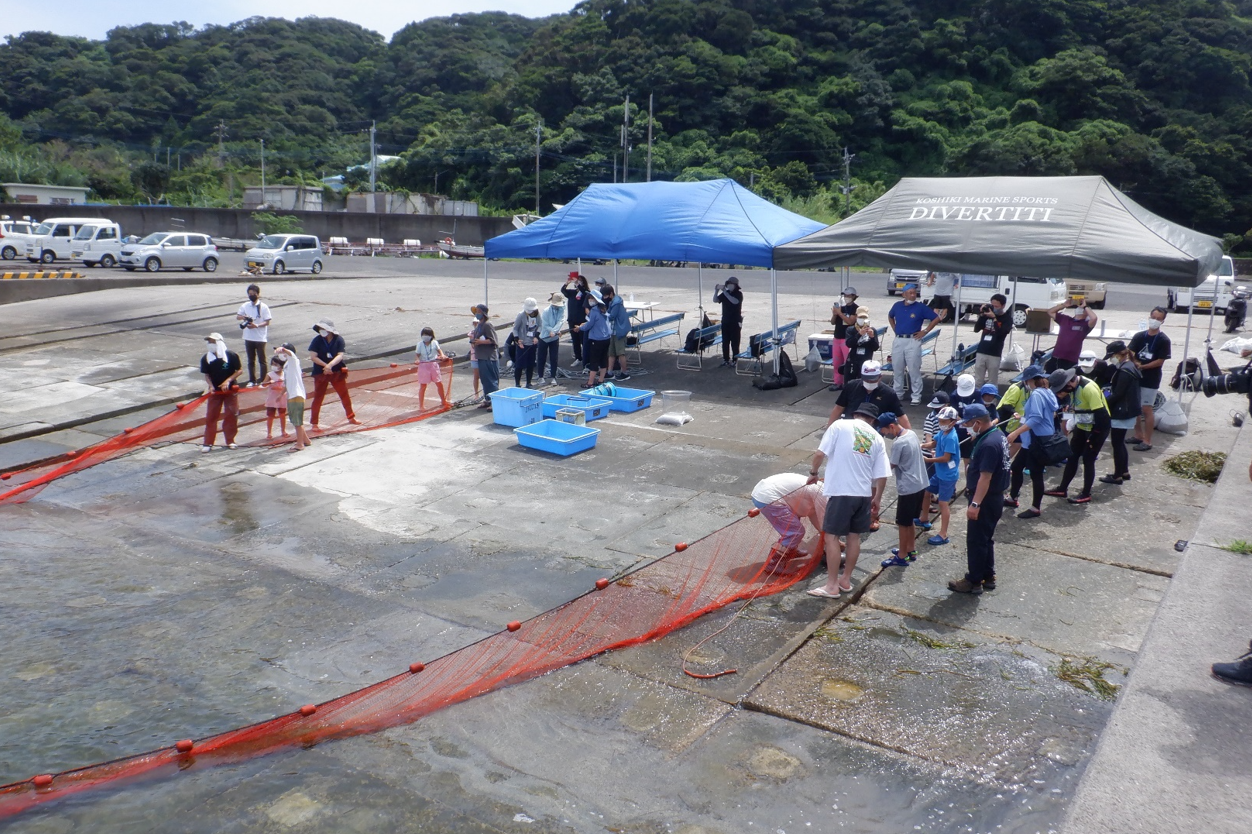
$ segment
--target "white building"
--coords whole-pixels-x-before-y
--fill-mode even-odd
[[[18,183],[0,183],[7,193],[10,202],[23,204],[60,206],[81,205],[85,204],[89,187],[45,185]]]
[[[292,185],[266,185],[263,195],[261,186],[248,186],[244,188],[243,208],[247,210],[263,209],[317,211],[323,211],[323,194],[321,188]]]

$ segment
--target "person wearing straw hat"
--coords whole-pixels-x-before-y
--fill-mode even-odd
[[[221,417],[223,435],[228,448],[234,449],[239,415],[237,379],[242,372],[242,364],[238,355],[228,350],[220,333],[214,332],[205,337],[207,351],[200,361],[200,372],[204,375],[207,393],[205,427],[201,452],[209,453],[216,439],[218,421]]]
[[[557,384],[557,371],[559,363],[559,343],[562,325],[565,315],[566,299],[560,291],[551,293],[547,305],[540,313],[540,328],[536,359],[541,384],[545,383],[544,367],[546,363],[549,369],[546,384],[553,385]]]
[[[320,429],[319,422],[320,410],[328,386],[333,387],[341,402],[349,423],[359,426],[360,422],[355,415],[347,383],[347,371],[345,359],[346,344],[343,338],[337,331],[333,322],[328,319],[321,319],[312,328],[316,334],[308,348],[313,366],[314,395],[310,411],[310,425],[315,431]]]

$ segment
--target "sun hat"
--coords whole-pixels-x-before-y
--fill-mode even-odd
[[[1059,369],[1053,372],[1049,376],[1049,387],[1055,391],[1058,391],[1074,379],[1077,373],[1072,369]]]
[[[869,307],[862,306],[857,308],[856,313],[857,317],[864,317],[869,318],[870,314]]]
[[[476,316],[480,315],[485,319],[488,314],[488,308],[486,304],[479,304],[471,307],[470,309],[472,314]]]
[[[962,412],[962,421],[967,424],[976,420],[984,420],[990,418],[990,413],[986,407],[979,403],[973,403],[965,406]]]
[[[733,275],[726,280],[725,284],[733,284],[738,287],[740,283],[738,278]]]
[[[961,374],[957,379],[957,395],[961,397],[967,397],[973,394],[975,389],[975,381],[973,376],[968,374]]]
[[[939,410],[937,416],[939,420],[943,421],[954,420],[958,420],[960,416],[956,409],[951,406],[946,406]]]
[[[316,331],[320,330],[324,330],[333,334],[338,335],[338,333],[333,322],[328,319],[321,319],[311,328]]]
[[[881,376],[882,370],[880,363],[874,360],[867,360],[862,364],[861,373],[863,378],[868,377],[877,378]]]
[[[878,407],[872,403],[868,402],[864,402],[854,411],[854,415],[869,417],[871,421],[877,421],[880,413]]]
[[[598,286],[602,286],[607,285],[607,280],[602,277],[598,277],[594,283]]]
[[[525,311],[529,313],[537,311],[539,305],[534,297],[529,297],[524,300],[523,305]]]
[[[547,302],[552,306],[565,306],[565,298],[563,294],[558,291],[552,293]]]
[[[212,332],[205,337],[205,341],[220,342],[224,340],[220,333]]]
[[[941,408],[950,404],[950,396],[945,392],[941,391],[937,391],[929,403],[927,407],[933,409]]]
[[[858,296],[859,294],[854,287],[849,286],[842,292],[846,296]]]

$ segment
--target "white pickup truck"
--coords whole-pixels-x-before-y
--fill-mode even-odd
[[[1058,278],[1015,277],[1000,275],[961,274],[959,295],[953,294],[954,304],[959,299],[960,309],[958,315],[977,314],[982,306],[989,303],[993,294],[999,293],[1004,295],[1013,311],[1013,322],[1016,327],[1024,327],[1026,322],[1026,311],[1032,309],[1046,310],[1066,300],[1068,293],[1066,282]]]
[[[123,242],[120,227],[115,223],[101,220],[99,224],[82,226],[72,240],[71,251],[71,259],[81,260],[85,266],[92,267],[100,266],[108,268],[117,265]]]
[[[75,235],[85,226],[97,227],[110,226],[118,230],[117,224],[100,218],[59,217],[46,219],[27,240],[25,248],[25,256],[30,263],[50,264],[58,260],[66,260],[72,257]]]
[[[1212,312],[1217,311],[1224,312],[1233,297],[1233,292],[1237,282],[1232,257],[1224,256],[1216,274],[1210,276],[1195,289],[1179,287],[1169,288],[1167,292],[1167,306],[1170,311],[1187,312],[1192,305],[1192,299],[1197,310]]]

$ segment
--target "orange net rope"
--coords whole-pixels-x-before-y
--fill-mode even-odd
[[[20,470],[0,473],[0,505],[26,502],[52,481],[132,452],[139,448],[174,442],[201,442],[204,438],[206,414],[211,395],[204,395],[190,402],[179,404],[169,413],[89,447],[61,455]],[[350,423],[334,388],[327,387],[321,409],[320,432],[311,434],[313,438],[334,434],[371,430],[418,421],[449,410],[442,405],[436,383],[428,383],[424,408],[419,407],[420,386],[415,365],[392,365],[386,368],[364,369],[350,368],[346,373],[347,390],[359,425]],[[241,446],[261,446],[295,442],[289,425],[287,438],[281,437],[282,424],[276,418],[273,426],[274,440],[266,439],[266,388],[248,388],[238,390],[238,434],[234,441]],[[451,396],[452,362],[450,358],[440,362],[440,378],[445,391]],[[310,424],[315,387],[312,376],[304,377],[307,391],[305,426]],[[226,442],[219,430],[217,442]]]
[[[0,787],[0,818],[66,795],[142,776],[171,776],[186,768],[209,766],[262,755],[283,749],[372,732],[416,720],[434,711],[603,653],[663,636],[705,614],[733,602],[777,593],[810,573],[820,557],[800,555],[787,565],[787,574],[768,572],[762,557],[778,535],[756,510],[692,545],[678,544],[672,553],[612,582],[601,578],[589,592],[561,606],[427,663],[416,662],[400,674],[355,692],[266,721],[198,740],[182,740],[162,749],[57,774],[45,774]]]

